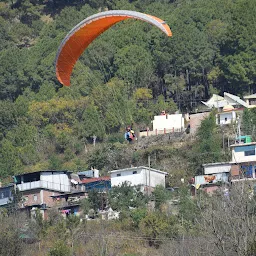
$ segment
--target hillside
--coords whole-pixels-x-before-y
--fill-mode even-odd
[[[0,6],[0,63],[0,177],[5,178],[17,173],[43,169],[66,169],[76,171],[94,166],[105,172],[113,168],[142,164],[147,164],[149,152],[152,156],[152,164],[171,172],[172,168],[182,169],[181,173],[188,175],[198,172],[193,165],[189,157],[195,157],[196,149],[188,154],[183,153],[195,145],[186,142],[176,149],[171,144],[163,145],[151,141],[136,149],[124,143],[123,136],[126,126],[132,124],[136,130],[150,126],[152,117],[164,109],[171,113],[179,110],[184,113],[199,108],[200,100],[207,100],[213,92],[221,93],[225,91],[240,95],[254,91],[256,70],[255,65],[255,21],[254,16],[255,0],[225,1],[198,0],[156,1],[145,0],[131,1],[56,1],[18,0],[16,1],[1,1]],[[71,87],[62,87],[55,78],[54,61],[58,47],[69,30],[79,22],[90,15],[108,9],[124,9],[140,11],[160,17],[170,25],[174,37],[168,38],[155,28],[141,21],[125,21],[108,30],[93,42],[79,60],[72,75]],[[174,157],[177,163],[184,163],[183,167],[172,167],[170,157]],[[92,138],[97,135],[96,147],[92,148]],[[214,157],[206,158],[201,161],[214,161]]]

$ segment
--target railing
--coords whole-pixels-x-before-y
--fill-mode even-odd
[[[17,185],[18,189],[21,191],[30,190],[32,189],[43,188],[57,191],[66,192],[70,192],[71,188],[71,186],[69,185],[57,183],[53,183],[53,182],[38,180],[40,181],[27,182],[20,184]]]
[[[62,207],[66,207],[75,205],[79,204],[78,205],[81,203],[81,199],[76,199],[78,200],[66,201],[62,201],[58,203],[56,203],[56,207],[57,205],[60,209]]]
[[[144,131],[139,133],[140,137],[145,136],[143,137],[158,135],[171,133],[182,132],[184,131],[184,128],[172,128],[170,129],[166,129],[160,130],[156,129],[152,131],[148,130],[149,131]]]

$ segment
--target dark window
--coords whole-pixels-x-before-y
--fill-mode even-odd
[[[117,177],[121,176],[120,172],[119,174],[118,172]]]
[[[137,171],[133,171],[133,174],[137,174]]]
[[[3,189],[3,191],[1,191],[0,198],[4,199],[2,198],[8,198],[10,195],[10,189]]]
[[[255,155],[255,150],[251,150],[247,151],[244,151],[244,156],[250,156]]]
[[[249,101],[249,105],[256,105],[256,100],[254,99],[253,99]]]
[[[38,173],[33,173],[25,174],[23,175],[23,179],[24,183],[28,182],[39,181],[40,179],[40,172],[36,172]]]

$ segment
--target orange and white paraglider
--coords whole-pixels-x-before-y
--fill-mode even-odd
[[[67,35],[62,42],[58,50],[55,62],[56,75],[60,83],[66,86],[70,86],[70,78],[73,68],[77,61],[80,56],[92,41],[105,31],[115,24],[121,21],[128,19],[135,19],[144,21],[149,23],[157,27],[161,30],[168,36],[172,36],[172,33],[168,25],[162,20],[156,17],[146,14],[133,11],[119,10],[112,10],[99,13],[91,16],[85,19],[75,26]]]

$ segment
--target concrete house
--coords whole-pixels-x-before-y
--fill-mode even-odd
[[[214,94],[213,95],[207,102],[201,102],[205,105],[210,109],[214,108],[218,110],[218,112],[216,115],[216,122],[218,125],[222,125],[229,124],[236,122],[237,118],[242,114],[244,108],[248,108],[249,105],[243,100],[239,97],[235,95],[225,92],[224,93],[224,97]]]
[[[235,95],[225,92],[224,93],[224,97],[214,94],[213,95],[207,102],[201,102],[209,108],[211,109],[214,108],[219,110],[220,112],[225,106],[229,105],[233,106],[235,108],[239,108],[248,107],[248,104],[239,97]]]
[[[140,167],[134,167],[116,170],[114,170],[110,172],[111,176],[111,187],[116,186],[118,186],[125,182],[127,182],[131,184],[131,186],[140,186],[142,192],[153,191],[154,189],[157,185],[161,185],[165,187],[165,179],[167,175],[167,173],[162,171],[147,167],[142,166]]]
[[[251,143],[246,143],[236,144],[230,145],[232,152],[232,162],[235,163],[252,162],[256,162],[256,142],[249,142]]]
[[[153,130],[151,131],[149,130],[140,132],[140,137],[145,136],[157,135],[162,134],[177,132],[181,132],[183,131],[185,126],[184,123],[184,118],[182,114],[165,114],[164,110],[163,112],[164,114],[159,115],[155,116],[153,121],[151,121],[153,125]]]
[[[231,171],[230,176],[231,174],[231,180],[238,180],[250,178],[251,179],[256,179],[256,142],[248,142],[250,143],[245,143],[235,144],[230,146],[232,150],[232,164]]]
[[[253,95],[244,96],[244,98],[248,106],[248,108],[252,108],[256,107],[256,94],[251,94]]]
[[[17,187],[22,194],[21,210],[26,211],[30,214],[36,209],[40,209],[41,212],[44,218],[47,218],[47,214],[46,210],[50,207],[54,206],[54,202],[51,196],[53,196],[69,192],[71,192],[72,188],[69,176],[70,172],[66,171],[58,171],[46,170],[44,171],[39,171],[31,173],[27,173],[19,175],[14,176],[14,181]]]

